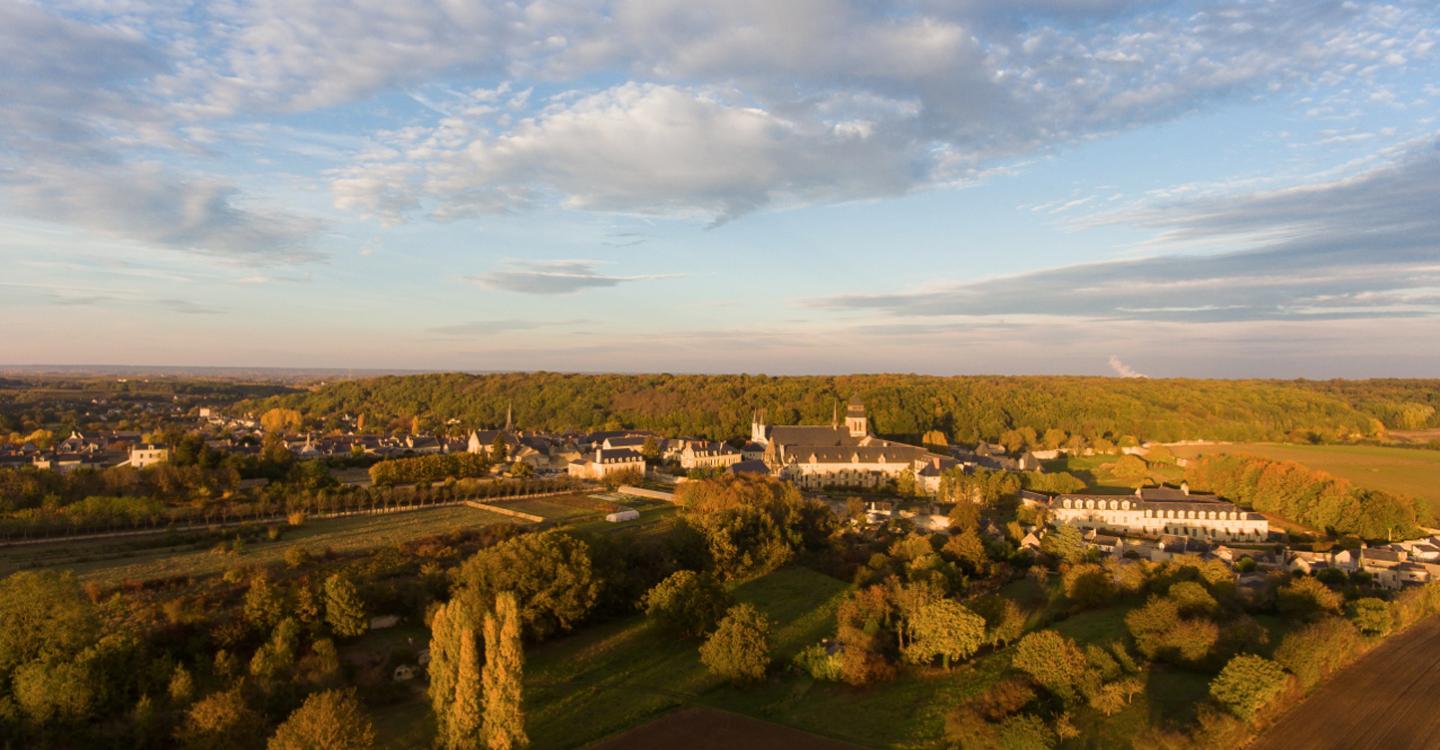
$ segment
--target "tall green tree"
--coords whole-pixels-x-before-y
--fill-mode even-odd
[[[707,572],[681,570],[673,573],[652,588],[644,597],[643,604],[647,616],[671,631],[688,638],[703,636],[723,617],[731,602],[724,588],[716,578]]]
[[[0,684],[20,665],[31,661],[71,658],[95,642],[99,635],[99,621],[93,605],[85,595],[71,572],[23,571],[11,575],[0,581],[0,656]]]
[[[363,602],[352,580],[348,576],[338,573],[327,578],[324,584],[325,602],[325,619],[333,632],[342,637],[353,637],[361,635],[368,629],[368,619]]]
[[[437,737],[446,742],[454,733],[451,728],[453,719],[462,640],[468,632],[473,638],[473,629],[468,624],[466,610],[453,601],[438,606],[432,616],[427,668],[429,677],[428,691],[433,715],[437,726]]]
[[[527,746],[529,742],[524,725],[523,698],[523,656],[519,608],[513,593],[504,592],[497,597],[494,612],[486,616],[484,626],[486,660],[482,676],[485,712],[483,730],[486,746],[491,750],[513,750]]]
[[[589,546],[583,541],[559,531],[522,534],[480,551],[466,561],[459,570],[454,601],[464,608],[469,622],[480,623],[500,592],[512,592],[519,604],[521,620],[526,633],[537,639],[568,630],[587,616],[597,600],[600,584],[592,570]]]
[[[466,750],[481,745],[483,720],[481,674],[477,644],[474,630],[466,626],[461,631],[453,701],[450,708],[451,713],[446,740],[447,747],[453,750]]]

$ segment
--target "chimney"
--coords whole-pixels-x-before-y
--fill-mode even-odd
[[[1184,495],[1189,496],[1190,494],[1190,489],[1187,481],[1181,481],[1180,488]]]

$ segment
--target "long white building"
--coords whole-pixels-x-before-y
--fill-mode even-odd
[[[1164,487],[1142,488],[1130,495],[1062,494],[1049,501],[1051,522],[1122,534],[1171,535],[1218,541],[1265,541],[1268,536],[1268,521],[1263,515],[1246,511],[1213,495],[1192,494],[1184,485],[1179,489]]]

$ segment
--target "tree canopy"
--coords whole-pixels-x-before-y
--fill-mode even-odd
[[[503,592],[513,592],[519,605],[521,623],[526,634],[537,639],[570,629],[587,615],[596,602],[600,585],[592,571],[589,549],[585,542],[561,532],[549,531],[518,536],[478,552],[464,563],[458,573],[455,599],[465,609],[470,623],[482,623],[497,595]]]

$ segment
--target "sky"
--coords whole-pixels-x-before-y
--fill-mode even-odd
[[[819,373],[865,372],[1099,374],[1121,377],[1440,377],[1440,9],[1432,2],[1131,2],[1127,0],[785,0],[341,1],[0,0],[0,363],[490,370]]]

